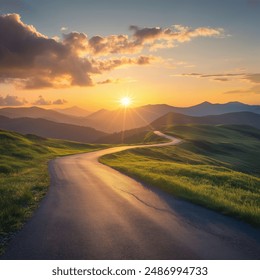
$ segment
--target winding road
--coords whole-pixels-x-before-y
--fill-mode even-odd
[[[177,199],[155,188],[144,185],[98,162],[100,156],[128,149],[136,148],[142,146],[126,146],[58,158],[50,162],[51,186],[46,196],[33,216],[11,241],[2,259],[260,259],[260,231],[244,223],[182,200]],[[170,142],[161,144],[145,146],[161,146],[178,144],[181,140],[155,132],[159,135],[169,138]]]

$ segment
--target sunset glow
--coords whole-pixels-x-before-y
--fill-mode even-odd
[[[28,264],[23,276],[13,277],[10,273],[22,270],[16,265],[3,266],[7,274],[0,279],[33,279],[45,276],[89,275],[98,280],[108,275],[131,276],[133,280],[147,280],[156,276],[167,280],[171,277],[193,275],[225,279],[233,278],[244,269],[244,278],[255,279],[251,274],[259,274],[256,265],[229,268],[230,275],[226,274],[227,267],[223,260],[260,260],[260,192],[260,54],[260,0],[109,0],[0,0],[0,230],[0,260],[57,260],[44,271]],[[92,260],[102,260],[102,266],[109,268],[105,272],[101,269],[81,269],[81,262],[74,266],[74,260]],[[195,268],[189,260],[221,260],[224,269],[217,264],[199,262]],[[129,260],[125,268],[115,263],[109,269],[111,260]],[[73,268],[61,264],[59,259],[72,260]],[[187,260],[177,264],[169,260]],[[132,260],[136,260],[136,267],[132,266]]]
[[[260,104],[260,75],[259,71],[260,59],[258,52],[260,41],[258,34],[260,4],[256,1],[236,1],[236,15],[230,1],[220,6],[219,1],[181,1],[134,1],[95,1],[89,6],[89,1],[75,1],[65,4],[61,1],[23,1],[21,5],[13,5],[7,1],[1,6],[0,23],[1,52],[0,81],[0,107],[10,106],[19,107],[39,106],[50,109],[77,106],[92,111],[102,108],[115,109],[119,104],[113,101],[121,99],[121,93],[126,90],[136,94],[134,105],[130,99],[122,98],[121,106],[141,106],[147,104],[168,104],[176,106],[190,106],[206,101],[217,103],[236,101],[252,104]],[[156,21],[151,15],[156,13]],[[96,17],[100,13],[103,17]],[[245,19],[245,25],[241,19]]]
[[[122,106],[127,107],[131,105],[132,103],[132,99],[129,97],[123,97],[122,99],[121,97],[120,103]]]

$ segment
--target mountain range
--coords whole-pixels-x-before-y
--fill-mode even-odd
[[[142,139],[147,131],[163,129],[168,126],[192,124],[198,124],[217,125],[221,124],[228,125],[249,125],[254,127],[260,129],[260,106],[256,105],[250,105],[234,102],[223,104],[213,104],[206,102],[194,106],[183,108],[170,106],[164,104],[150,105],[134,108],[130,108],[111,111],[103,109],[93,113],[86,117],[82,117],[64,114],[53,110],[48,110],[37,107],[6,108],[0,109],[0,129],[10,130],[25,134],[33,134],[44,137],[53,138],[64,139],[81,142],[116,143],[128,142],[131,143],[133,139]],[[176,113],[175,110],[186,112],[186,114]],[[71,108],[73,110],[78,112],[78,108]],[[239,110],[236,112],[228,112],[233,110]],[[213,113],[208,115],[211,109]],[[205,116],[198,116],[198,115],[208,114]]]
[[[104,132],[109,133],[117,132],[146,126],[152,122],[168,113],[178,113],[190,116],[200,117],[210,115],[217,115],[236,112],[250,112],[260,114],[260,105],[249,105],[238,102],[231,102],[223,104],[213,104],[208,102],[204,102],[195,106],[185,107],[176,107],[165,104],[146,105],[141,107],[111,110],[102,109],[86,116],[81,116],[89,113],[83,109],[77,107],[73,107],[65,109],[47,110],[42,108],[36,107],[8,108],[4,108],[0,109],[0,115],[12,118],[22,118],[26,117],[33,118],[40,118],[59,123],[73,124],[78,126],[91,127]]]
[[[79,117],[85,117],[91,114],[91,112],[81,108],[77,106],[71,106],[73,107],[63,108],[64,109],[57,108],[53,109],[53,110],[63,114]]]
[[[131,143],[131,139],[141,139],[148,132],[152,130],[164,130],[168,127],[180,125],[242,125],[251,126],[260,129],[260,114],[253,113],[249,112],[240,112],[230,113],[218,115],[212,115],[200,117],[195,117],[171,112],[159,118],[147,126],[140,128],[125,131],[106,135],[97,140],[98,143]]]
[[[4,116],[0,116],[0,129],[8,130],[18,132],[24,134],[34,134],[38,136],[49,138],[63,139],[80,142],[87,143],[93,143],[98,139],[102,137],[106,136],[106,133],[96,130],[93,128],[79,126],[68,124],[62,123],[58,123],[51,121],[43,119],[27,118],[16,118],[12,119]]]
[[[217,125],[222,125],[220,124],[229,125],[248,125],[260,129],[260,114],[249,112],[241,112],[229,113],[218,115],[211,115],[200,117],[194,117],[176,113],[171,112],[159,118],[149,125],[155,129],[160,129],[169,126],[179,125],[194,124]]]

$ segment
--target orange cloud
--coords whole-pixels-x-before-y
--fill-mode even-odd
[[[21,99],[17,96],[7,95],[5,97],[1,96],[0,97],[0,106],[17,106],[26,105],[24,104],[28,103],[25,99]]]
[[[260,83],[260,73],[235,73],[217,74],[209,74],[191,73],[183,73],[185,74],[177,75],[178,76],[188,77],[205,78],[210,78],[217,81],[222,81],[224,82],[232,80],[230,79],[233,78],[238,78],[242,81],[246,81],[251,83],[256,84]]]
[[[107,71],[126,65],[144,65],[152,63],[150,62],[156,59],[155,57],[151,56],[138,56],[140,57],[133,58],[123,57],[119,58],[115,58],[100,60],[96,60],[92,59],[92,64],[97,67],[95,68],[102,72]]]
[[[126,35],[112,35],[105,37],[98,36],[94,36],[88,40],[89,39],[85,38],[85,44],[88,43],[88,47],[89,51],[95,55],[99,55],[136,53],[140,52],[147,47],[151,50],[155,50],[163,48],[172,48],[175,44],[175,42],[182,42],[189,41],[193,38],[198,37],[206,37],[217,36],[223,34],[223,29],[219,28],[215,29],[213,28],[201,27],[194,29],[189,27],[185,27],[180,25],[174,25],[173,27],[164,29],[159,27],[145,28],[141,28],[137,26],[133,25],[128,28],[134,33],[130,36]]]
[[[223,93],[226,94],[243,94],[241,95],[248,94],[260,94],[260,87],[259,85],[255,85],[257,86],[254,86],[248,89],[243,90],[241,89],[233,90],[225,92]]]
[[[104,85],[102,84],[107,84],[118,83],[122,80],[119,79],[108,79],[101,81],[97,82],[97,84]]]
[[[238,78],[246,80],[248,79],[252,76],[249,75],[244,73],[235,73],[217,74],[209,74],[191,73],[183,73],[185,74],[177,75],[178,76],[188,77],[203,78],[209,78],[215,81],[225,82],[229,81],[233,78]]]
[[[256,73],[252,74],[249,74],[245,75],[244,79],[250,82],[255,83],[260,83],[260,73]]]
[[[33,26],[23,23],[18,14],[8,14],[6,15],[0,15],[0,82],[5,83],[15,82],[18,85],[24,88],[33,89],[52,87],[56,88],[74,86],[93,86],[92,75],[102,73],[124,65],[146,65],[156,59],[152,56],[124,57],[119,58],[97,59],[98,56],[111,56],[111,54],[131,54],[140,52],[147,47],[154,50],[161,48],[167,48],[172,47],[175,41],[181,42],[190,40],[195,37],[220,35],[222,31],[219,29],[213,29],[204,27],[193,29],[179,25],[164,29],[158,27],[152,28],[140,28],[136,26],[131,26],[130,29],[133,33],[130,37],[127,35],[111,35],[106,37],[94,36],[89,39],[85,33],[73,32],[67,34],[63,34],[62,40],[56,40],[48,37],[38,32]]]
[[[68,102],[64,99],[58,99],[53,101],[49,100],[47,100],[42,96],[40,95],[36,101],[31,104],[36,105],[41,105],[39,106],[51,105],[62,105]]]

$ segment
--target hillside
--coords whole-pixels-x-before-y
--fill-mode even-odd
[[[65,123],[77,125],[83,125],[84,127],[85,122],[85,118],[73,116],[71,115],[67,115],[63,113],[57,112],[53,110],[49,110],[34,106],[35,107],[24,107],[14,108],[8,107],[0,109],[0,115],[3,116],[10,118],[39,118],[48,120],[60,123]]]
[[[112,155],[107,155],[101,158],[102,162],[146,184],[160,188],[176,196],[215,210],[227,215],[230,215],[246,221],[255,225],[260,226],[260,210],[259,206],[260,196],[260,167],[259,163],[260,153],[260,130],[249,126],[229,125],[220,125],[216,126],[208,125],[178,125],[165,128],[164,132],[184,140],[181,144],[174,146],[147,148],[142,148],[120,152]]]
[[[10,130],[13,131],[25,134],[35,134],[39,136],[51,138],[71,140],[72,141],[82,142],[86,143],[95,142],[96,139],[106,136],[106,133],[91,128],[62,123],[58,123],[51,121],[43,119],[25,118],[19,118],[11,119],[0,115],[0,129]]]
[[[186,124],[201,124],[216,125],[223,124],[227,125],[228,124],[232,125],[236,124],[241,125],[249,125],[260,129],[260,115],[255,113],[247,112],[237,112],[235,113],[230,113],[219,115],[212,115],[201,117],[195,117],[174,113],[169,113],[151,123],[151,126],[156,129],[159,129],[164,127],[168,127],[173,125]]]
[[[109,134],[96,140],[95,143],[118,144],[148,144],[161,142],[165,142],[167,141],[166,139],[154,134],[151,129],[146,128],[142,127],[144,128],[139,128],[120,132],[111,134]]]
[[[260,115],[248,112],[240,112],[238,113],[232,113],[220,115],[207,116],[203,117],[194,117],[180,114],[176,113],[169,113],[159,118],[150,124],[150,125],[135,129],[133,129],[106,135],[96,140],[97,143],[109,143],[113,144],[120,143],[124,143],[128,144],[133,143],[146,143],[145,136],[150,132],[154,130],[164,130],[172,126],[181,125],[197,124],[214,125],[248,125],[253,127],[260,128]],[[163,139],[156,139],[156,141],[163,141]]]
[[[12,234],[21,227],[24,222],[29,218],[48,189],[49,185],[48,165],[48,161],[56,157],[66,155],[92,151],[104,148],[107,146],[101,145],[76,143],[62,140],[48,139],[33,135],[23,135],[13,132],[0,130],[0,194],[0,255],[4,245],[7,243]]]

